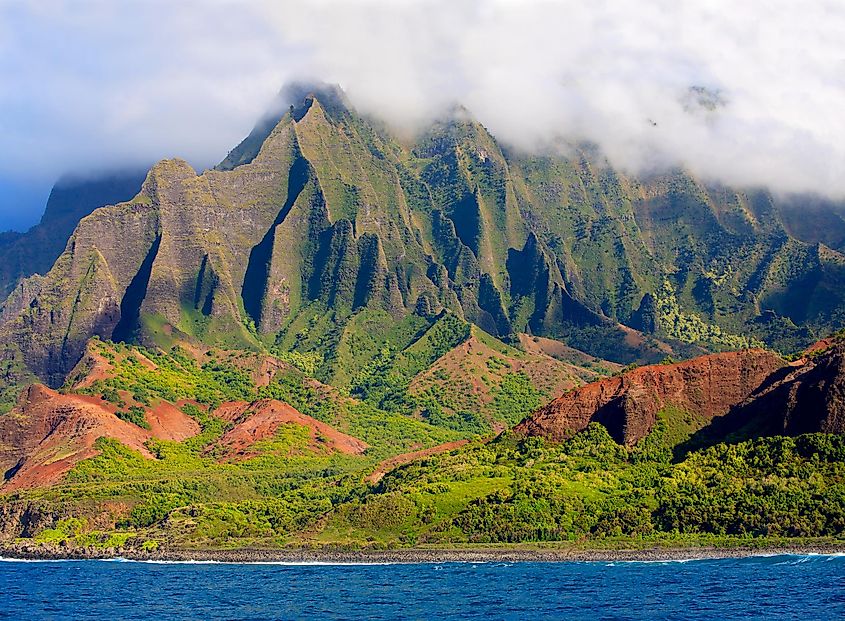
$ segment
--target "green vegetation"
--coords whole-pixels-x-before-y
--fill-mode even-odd
[[[351,388],[351,394],[364,401],[387,411],[396,412],[408,412],[414,410],[415,404],[409,401],[407,390],[411,380],[419,373],[427,368],[443,355],[469,337],[470,325],[448,312],[440,318],[418,338],[400,351],[395,351],[388,347],[382,348],[371,362],[353,377]]]
[[[13,292],[0,325],[0,415],[12,409],[21,388],[37,379],[101,399],[124,421],[149,430],[147,416],[177,406],[200,425],[200,434],[180,442],[150,440],[140,453],[105,437],[96,442],[99,455],[81,462],[55,487],[17,492],[8,502],[41,503],[58,518],[36,538],[44,544],[168,546],[321,544],[379,546],[469,542],[608,541],[616,537],[654,538],[842,535],[842,440],[823,436],[747,440],[722,436],[692,452],[686,443],[703,422],[667,406],[652,433],[635,448],[619,447],[595,424],[561,445],[496,435],[563,390],[605,368],[575,368],[517,347],[520,333],[563,339],[568,345],[626,366],[684,358],[706,351],[762,345],[796,350],[845,320],[845,228],[839,216],[790,218],[774,196],[710,188],[680,171],[637,180],[612,170],[592,147],[576,146],[566,155],[530,155],[505,149],[463,110],[426,128],[411,144],[348,107],[341,92],[319,89],[280,118],[263,122],[216,170],[197,175],[180,159],[160,162],[132,202],[97,210],[84,219],[49,273],[17,286],[18,274],[0,270],[0,289]],[[363,455],[332,454],[313,427],[285,424],[245,449],[227,452],[223,435],[251,417],[259,399],[276,399],[369,445]],[[367,483],[382,461],[463,438],[473,442],[460,450],[414,462]],[[104,298],[121,301],[115,338],[145,345],[98,341],[118,308],[103,305]],[[214,415],[222,402],[243,403],[234,422]],[[96,518],[114,511],[114,529],[94,530]],[[118,246],[97,248],[97,239],[122,239]],[[71,447],[59,446],[51,459],[69,456]],[[179,230],[164,216],[179,210]]]
[[[762,342],[754,338],[730,334],[722,330],[718,325],[707,323],[696,314],[683,312],[677,301],[675,291],[670,282],[666,279],[656,298],[658,317],[658,325],[669,336],[687,343],[695,343],[707,345],[713,348],[724,350],[765,346]]]
[[[300,375],[286,373],[267,386],[259,389],[258,394],[259,398],[273,398],[290,404],[299,411],[364,441],[372,447],[366,452],[370,456],[380,458],[411,450],[416,447],[435,445],[458,439],[460,435],[403,415],[382,411],[366,403],[342,396],[327,387],[319,385]]]
[[[148,446],[157,459],[150,460],[112,440],[98,440],[99,456],[79,463],[60,486],[18,494],[18,498],[74,509],[74,516],[36,534],[35,542],[117,547],[126,543],[154,548],[162,542],[180,547],[308,546],[317,545],[378,548],[396,546],[557,542],[603,547],[617,542],[688,545],[703,542],[764,541],[768,538],[841,537],[845,529],[845,438],[823,434],[755,439],[734,444],[722,443],[677,457],[673,450],[696,426],[677,412],[663,413],[653,433],[632,449],[614,443],[603,426],[594,423],[562,444],[504,434],[490,443],[475,442],[451,452],[429,457],[392,470],[374,484],[362,479],[378,462],[369,456],[358,457],[309,453],[307,432],[297,425],[284,425],[275,438],[256,444],[257,456],[244,462],[218,462],[207,449],[226,428],[192,405],[185,409],[205,423],[202,436],[182,443],[153,441]],[[89,528],[88,510],[105,500],[128,506],[108,532]],[[288,382],[275,384],[308,408],[314,396],[300,384]]]
[[[537,409],[542,405],[542,394],[532,385],[529,377],[523,372],[505,374],[502,382],[494,391],[494,399],[493,406],[497,414],[497,418],[504,421],[510,425],[514,425]]]
[[[106,343],[94,340],[91,346],[111,363],[112,369],[106,378],[98,379],[88,386],[79,390],[82,394],[100,395],[106,400],[122,408],[126,404],[122,394],[143,405],[149,405],[156,399],[174,402],[184,399],[190,399],[214,409],[223,401],[234,400],[250,400],[255,394],[254,384],[248,372],[235,364],[239,357],[250,355],[230,352],[224,360],[211,359],[201,365],[184,350],[174,345],[169,352],[117,343]],[[64,388],[69,389],[77,378],[70,377]]]
[[[733,445],[721,444],[692,454],[675,464],[658,439],[651,445],[628,450],[616,444],[600,425],[594,424],[559,446],[534,438],[522,440],[505,436],[488,445],[475,445],[448,455],[437,456],[394,470],[363,497],[335,510],[319,540],[353,542],[376,536],[385,544],[432,543],[502,543],[556,541],[586,542],[623,537],[636,540],[694,540],[696,536],[787,537],[842,536],[845,518],[845,438],[816,434],[792,438],[772,437]]]
[[[24,363],[20,352],[13,348],[0,349],[0,415],[4,414],[13,408],[22,388],[36,380],[35,376],[29,371]]]
[[[133,405],[124,411],[120,410],[116,411],[116,415],[122,420],[129,422],[145,429],[150,429],[150,426],[145,417],[145,411],[143,407]]]
[[[60,519],[54,527],[42,530],[34,539],[39,543],[51,545],[67,545],[81,547],[92,547],[96,549],[119,549],[125,546],[136,534],[130,531],[102,531],[89,529],[87,520],[83,518],[71,518]]]
[[[236,528],[240,520],[250,524],[250,529],[226,536],[248,536],[261,530],[263,520],[269,520],[273,523],[272,538],[283,538],[312,523],[332,505],[333,500],[350,489],[356,479],[352,474],[370,466],[373,460],[335,454],[327,455],[311,453],[304,448],[308,439],[308,432],[298,425],[283,425],[275,437],[255,445],[258,456],[244,462],[218,462],[201,442],[182,442],[151,441],[148,447],[157,459],[150,460],[112,440],[102,439],[96,444],[101,455],[79,463],[68,475],[64,485],[31,493],[34,497],[64,505],[84,505],[92,501],[117,500],[131,508],[115,521],[118,531],[127,532],[148,529],[146,537],[162,529],[185,545],[223,541],[213,537],[219,521],[233,520],[226,533]],[[211,439],[220,432],[204,431],[204,440]]]

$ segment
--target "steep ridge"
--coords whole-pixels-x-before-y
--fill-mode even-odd
[[[500,338],[513,339],[521,333],[560,339],[591,354],[619,362],[656,361],[670,354],[684,358],[708,350],[734,349],[762,341],[787,349],[812,342],[814,334],[845,321],[845,259],[833,238],[785,225],[779,201],[766,193],[706,186],[680,170],[638,180],[615,171],[591,148],[574,145],[568,155],[531,156],[505,149],[463,109],[457,109],[422,132],[410,145],[392,136],[383,125],[354,111],[338,88],[300,90],[288,110],[268,117],[217,169],[198,174],[183,160],[156,163],[133,200],[99,209],[82,219],[50,272],[21,281],[0,308],[0,350],[5,361],[19,356],[33,373],[57,387],[79,359],[90,336],[169,346],[170,335],[225,347],[258,350],[273,346],[309,354],[319,345],[324,361],[321,377],[335,374],[333,352],[347,324],[364,311],[383,311],[384,328],[413,315],[430,317],[446,310]]]
[[[744,350],[700,357],[680,363],[642,367],[568,391],[514,427],[516,434],[545,437],[554,441],[560,441],[583,429],[591,422],[602,423],[617,442],[628,445],[635,444],[649,434],[657,421],[658,413],[669,407],[698,417],[700,427],[729,413],[733,407],[743,402],[788,363],[778,356],[765,350]]]
[[[817,344],[809,349],[805,357],[779,374],[771,378],[762,389],[756,392],[727,416],[716,429],[722,435],[732,434],[748,438],[758,435],[796,435],[815,432],[845,434],[845,342],[840,338]]]
[[[120,302],[159,235],[159,213],[137,202],[98,210],[82,220],[70,240],[67,248],[47,275],[24,280],[0,308],[0,340],[17,348],[30,368],[51,385],[58,386],[82,354],[86,342],[93,335],[109,338],[120,321]]]
[[[131,199],[138,192],[146,175],[146,171],[125,171],[89,178],[78,179],[68,178],[59,180],[52,189],[40,222],[26,232],[11,238],[5,244],[0,233],[0,298],[5,298],[14,288],[20,279],[35,274],[45,274],[65,248],[66,243],[80,220],[98,208]]]

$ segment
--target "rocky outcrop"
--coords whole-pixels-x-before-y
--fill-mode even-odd
[[[786,366],[786,362],[775,354],[762,350],[747,350],[703,356],[677,364],[655,365],[638,368],[617,376],[603,379],[565,393],[515,427],[515,432],[524,435],[542,436],[560,442],[594,421],[603,424],[618,442],[631,446],[649,434],[655,423],[659,412],[669,406],[693,413],[698,417],[709,420],[724,416],[762,387],[773,374]]]
[[[845,434],[845,341],[830,339],[824,345],[818,343],[809,349],[810,354],[780,375],[772,377],[765,387],[739,406],[723,423],[729,433],[747,428],[754,435],[763,434],[793,435],[814,432]]]
[[[12,541],[18,538],[30,538],[45,528],[52,527],[59,518],[56,509],[40,503],[29,500],[12,501],[0,503],[0,541]],[[63,513],[60,517],[66,517]]]

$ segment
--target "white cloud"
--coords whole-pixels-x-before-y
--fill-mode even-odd
[[[341,83],[356,106],[403,127],[415,127],[450,103],[461,101],[499,138],[528,149],[562,138],[595,140],[615,163],[633,171],[657,164],[684,165],[700,175],[738,185],[766,185],[781,191],[816,191],[840,199],[845,193],[845,4],[829,0],[691,0],[421,1],[167,2],[162,0],[95,3],[80,0],[0,7],[0,130],[4,136],[0,173],[41,171],[51,176],[73,167],[99,167],[114,162],[146,161],[179,154],[202,166],[219,160],[248,130],[285,79],[308,77]],[[701,86],[724,102],[713,110],[690,104],[689,87]]]

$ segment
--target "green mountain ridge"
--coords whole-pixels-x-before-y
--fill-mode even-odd
[[[79,357],[89,336],[152,343],[164,326],[208,343],[256,348],[280,346],[303,351],[318,339],[325,350],[337,343],[344,325],[362,309],[378,309],[395,319],[436,314],[445,309],[499,337],[513,340],[519,331],[562,339],[593,354],[627,363],[641,357],[619,322],[676,342],[681,357],[701,351],[681,343],[717,350],[760,342],[787,350],[842,321],[845,263],[841,250],[816,240],[806,224],[800,232],[775,198],[764,192],[742,192],[706,186],[679,170],[643,180],[621,175],[586,148],[570,156],[527,156],[502,147],[481,125],[462,114],[434,123],[410,147],[391,137],[381,125],[354,112],[338,89],[324,88],[308,94],[270,126],[266,120],[215,169],[198,175],[183,160],[162,161],[150,170],[139,194],[128,202],[96,210],[78,223],[65,251],[46,275],[24,279],[0,308],[0,344],[21,351],[30,371],[58,386]],[[304,329],[313,330],[308,340],[298,339]],[[823,210],[829,220],[840,216]]]
[[[51,192],[40,222],[24,233],[10,233],[0,234],[0,296],[7,297],[20,279],[36,274],[45,274],[65,248],[66,243],[80,219],[91,213],[94,209],[132,198],[140,188],[145,176],[145,171],[136,171],[113,172],[88,178],[66,178],[58,180]]]

